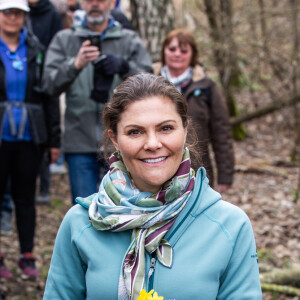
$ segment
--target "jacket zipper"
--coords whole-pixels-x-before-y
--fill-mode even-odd
[[[150,266],[148,274],[148,291],[151,291],[153,288],[153,283],[155,267],[156,260],[155,255],[153,252],[151,255],[151,259]]]

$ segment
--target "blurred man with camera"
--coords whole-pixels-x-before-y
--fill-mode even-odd
[[[69,173],[73,204],[77,196],[85,197],[97,191],[97,185],[100,178],[99,174],[107,169],[104,159],[99,157],[98,150],[101,146],[100,138],[102,133],[100,115],[104,105],[108,100],[116,86],[127,77],[138,72],[152,72],[150,57],[137,34],[133,31],[123,29],[121,25],[112,18],[110,11],[115,7],[115,0],[81,0],[81,6],[85,13],[82,23],[60,32],[55,36],[50,45],[47,52],[43,80],[43,89],[52,96],[56,96],[66,91],[65,130],[63,141],[63,148],[69,169]]]

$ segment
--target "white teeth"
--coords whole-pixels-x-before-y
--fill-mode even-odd
[[[144,162],[151,163],[156,163],[162,161],[166,159],[166,157],[159,157],[161,158],[153,159],[143,159]]]

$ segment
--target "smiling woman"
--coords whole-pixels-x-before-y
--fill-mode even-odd
[[[188,113],[191,118],[192,123],[197,133],[198,141],[197,149],[203,153],[201,166],[205,167],[210,181],[210,185],[216,188],[219,192],[223,193],[229,189],[233,181],[234,169],[234,157],[228,111],[224,100],[222,94],[217,85],[212,79],[208,77],[204,68],[199,62],[198,51],[196,40],[191,33],[184,29],[175,29],[168,33],[164,40],[162,45],[160,62],[154,64],[154,73],[159,74],[171,81],[184,96],[187,102],[188,108]],[[217,176],[217,185],[215,185],[213,165],[210,153],[213,150]],[[200,166],[197,161],[193,160],[193,167],[197,168]]]
[[[243,300],[247,299],[256,300],[261,299],[261,294],[255,244],[252,228],[248,218],[240,209],[221,200],[221,195],[211,189],[204,169],[200,168],[196,175],[192,168],[186,140],[189,125],[186,102],[182,95],[168,80],[163,77],[145,73],[141,73],[128,78],[116,88],[110,101],[103,110],[103,118],[108,137],[112,142],[116,150],[109,158],[110,169],[101,182],[99,192],[86,198],[77,198],[78,205],[74,206],[66,215],[57,236],[47,281],[44,299],[119,299],[136,300],[143,288],[149,292],[153,289],[165,299]]]
[[[170,179],[174,175],[177,170],[182,158],[187,131],[183,124],[174,104],[169,98],[163,98],[158,96],[154,96],[132,103],[121,116],[121,119],[117,127],[117,135],[110,130],[108,132],[116,149],[119,150],[125,164],[136,186],[140,189],[155,193],[159,190],[163,183]]]

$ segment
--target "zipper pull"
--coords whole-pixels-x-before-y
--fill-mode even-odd
[[[150,266],[148,274],[148,279],[150,279],[153,273],[154,273],[156,260],[155,257],[152,257],[151,259]]]

